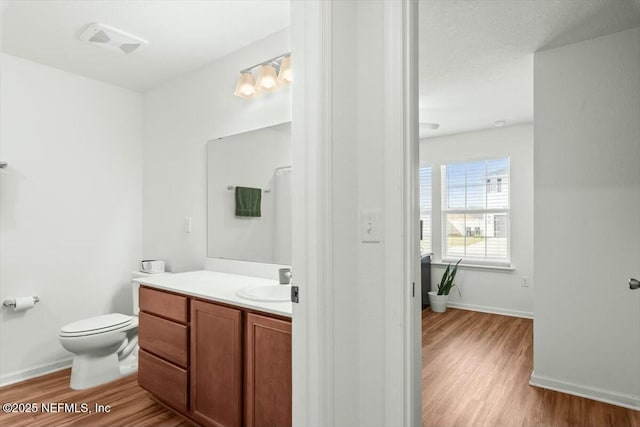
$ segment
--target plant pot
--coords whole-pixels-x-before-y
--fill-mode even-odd
[[[448,295],[437,295],[437,291],[430,291],[428,294],[432,312],[445,312],[447,308]]]

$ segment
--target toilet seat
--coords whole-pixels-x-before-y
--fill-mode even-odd
[[[77,321],[62,327],[60,333],[60,337],[79,337],[104,333],[128,328],[132,326],[132,317],[118,313],[114,313],[110,314],[97,316]]]

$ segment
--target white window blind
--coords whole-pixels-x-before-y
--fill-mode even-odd
[[[510,263],[510,160],[506,158],[462,163],[450,163],[442,166],[442,222],[443,226],[442,251],[444,259],[452,260],[461,258],[466,261],[502,265]]]
[[[420,206],[420,246],[422,255],[432,253],[432,166],[426,166],[419,169],[419,176],[420,198],[419,202]]]

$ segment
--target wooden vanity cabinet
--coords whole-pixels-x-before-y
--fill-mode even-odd
[[[141,286],[140,291],[139,341],[140,349],[138,383],[159,400],[201,426],[230,427],[291,427],[291,407],[292,393],[291,370],[291,320],[237,307],[197,299]]]
[[[242,353],[242,310],[196,300],[191,300],[191,383],[190,410],[192,418],[203,425],[221,426],[240,426],[242,422],[242,372],[243,368]]]

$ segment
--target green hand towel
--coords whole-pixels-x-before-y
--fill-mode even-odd
[[[236,204],[235,215],[241,217],[261,217],[261,196],[262,190],[258,188],[236,187],[235,194]]]

